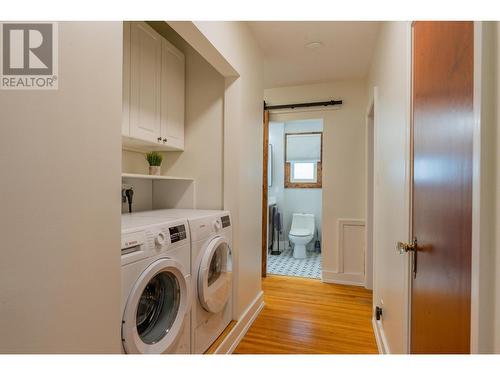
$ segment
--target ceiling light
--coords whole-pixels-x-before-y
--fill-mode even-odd
[[[306,44],[305,47],[309,49],[317,49],[323,46],[323,44],[322,43],[318,41],[314,41]]]

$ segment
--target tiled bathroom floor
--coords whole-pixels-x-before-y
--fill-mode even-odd
[[[307,258],[303,259],[297,259],[293,258],[292,251],[291,249],[286,249],[279,255],[274,255],[268,254],[267,265],[267,270],[268,274],[293,276],[320,279],[321,277],[321,254],[314,252],[307,252]]]

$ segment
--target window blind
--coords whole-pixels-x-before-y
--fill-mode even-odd
[[[321,134],[286,134],[286,162],[297,161],[321,161]]]

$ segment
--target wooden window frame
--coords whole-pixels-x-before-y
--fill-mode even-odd
[[[285,158],[284,167],[284,188],[296,188],[300,189],[302,188],[306,189],[311,188],[322,188],[322,168],[323,146],[323,132],[296,132],[291,133],[285,133],[284,140],[284,160]],[[291,162],[286,161],[287,157],[287,135],[310,135],[313,134],[320,134],[320,160],[316,164],[316,174],[317,178],[316,182],[312,183],[304,182],[291,182]]]

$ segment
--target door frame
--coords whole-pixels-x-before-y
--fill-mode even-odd
[[[488,90],[487,95],[491,95],[491,90],[486,83],[483,89],[483,67],[485,67],[484,76],[488,75],[488,59],[483,60],[483,56],[488,53],[488,46],[484,47],[482,42],[494,31],[486,29],[488,23],[480,21],[474,21],[474,26],[473,107],[474,124],[473,131],[473,158],[472,205],[472,238],[471,261],[471,294],[470,353],[474,354],[491,352],[493,348],[489,347],[487,335],[491,335],[492,330],[490,326],[492,319],[488,306],[484,306],[490,299],[488,295],[491,286],[489,280],[491,273],[489,266],[491,259],[488,250],[494,248],[493,238],[495,234],[495,228],[491,225],[496,213],[490,208],[495,192],[487,187],[494,183],[489,176],[487,168],[494,164],[496,145],[490,143],[492,130],[495,125],[490,125],[486,114],[483,124],[483,104],[488,107],[488,98],[483,102],[483,93]],[[490,81],[485,77],[486,82]],[[481,174],[484,168],[485,173]]]
[[[373,87],[373,97],[370,97],[365,118],[365,161],[366,165],[365,178],[366,183],[365,200],[365,252],[364,256],[365,262],[365,276],[364,285],[366,289],[374,290],[374,277],[373,273],[374,267],[374,256],[373,252],[374,238],[373,222],[374,218],[374,158],[375,154],[374,150],[375,142],[375,104],[378,93],[378,87]]]
[[[479,334],[480,318],[481,312],[479,311],[480,279],[480,264],[481,230],[480,226],[481,222],[480,206],[481,196],[481,178],[480,174],[481,170],[481,92],[482,88],[481,81],[482,70],[481,66],[482,62],[482,22],[474,22],[473,51],[473,118],[473,146],[472,167],[473,171],[472,178],[472,235],[471,258],[471,298],[470,321],[470,354],[479,353]]]
[[[267,260],[268,226],[268,162],[269,128],[269,110],[264,109],[263,114],[263,165],[262,188],[262,218],[261,241],[261,277],[267,277]]]
[[[413,168],[414,164],[413,149],[413,91],[413,72],[414,68],[413,61],[413,49],[414,39],[413,26],[414,22],[412,21],[408,23],[408,31],[407,36],[408,40],[407,47],[407,56],[409,60],[410,68],[408,71],[408,105],[408,123],[409,125],[407,138],[409,155],[407,168],[408,172],[408,179],[407,183],[408,191],[408,216],[409,214],[408,223],[409,224],[408,231],[409,235],[407,241],[410,243],[413,237],[413,202],[413,181],[414,173]],[[413,277],[412,270],[413,254],[409,253],[407,261],[407,282],[406,299],[407,303],[406,310],[406,353],[411,354],[411,328],[412,318],[411,314],[412,308],[412,297]]]
[[[317,119],[322,121],[323,125],[323,137],[321,142],[325,142],[324,133],[326,118],[326,112],[337,109],[330,109],[304,108],[306,109],[276,110],[265,110],[263,114],[263,149],[262,153],[263,157],[262,162],[262,196],[261,219],[262,224],[261,263],[261,274],[263,278],[267,276],[267,246],[268,215],[268,161],[268,151],[270,122],[283,123],[301,120],[312,119]],[[321,221],[323,222],[324,209],[323,204],[324,199],[324,194],[322,189],[321,200],[321,208],[322,214]],[[323,276],[324,266],[322,265],[321,269],[323,282],[327,282]],[[325,171],[325,164],[322,157],[322,167]],[[321,144],[324,150],[324,143]],[[322,248],[325,245],[323,241]],[[271,119],[271,113],[273,116]]]

